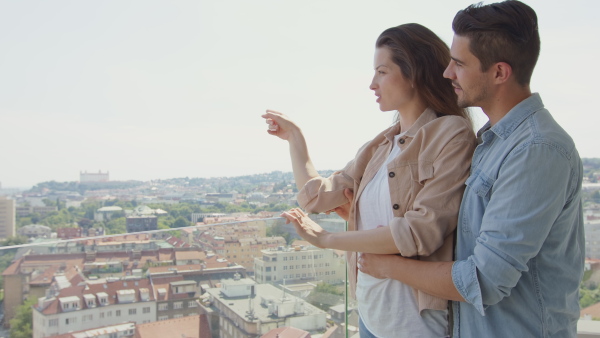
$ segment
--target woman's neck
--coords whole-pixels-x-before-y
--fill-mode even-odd
[[[405,106],[398,110],[398,120],[400,124],[401,128],[401,132],[407,131],[416,121],[425,110],[428,106],[421,100],[415,100],[410,102]]]

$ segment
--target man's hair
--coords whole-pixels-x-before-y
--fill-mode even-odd
[[[470,38],[470,52],[481,61],[481,70],[486,71],[496,62],[505,62],[510,65],[517,82],[521,85],[528,85],[538,58],[540,49],[540,41],[538,29],[537,15],[533,9],[520,1],[511,0],[485,5],[481,3],[471,5],[457,13],[453,21],[452,27],[456,35]]]

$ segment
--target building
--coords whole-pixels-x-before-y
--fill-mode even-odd
[[[16,222],[15,201],[4,196],[0,196],[0,238],[14,237],[16,233]]]
[[[81,238],[83,233],[83,229],[79,227],[64,227],[62,228],[58,228],[56,232],[57,232],[57,238],[64,239],[68,239]]]
[[[58,208],[55,206],[18,206],[15,210],[18,217],[24,217],[28,216],[32,214],[38,214],[43,217],[50,213],[58,211]]]
[[[585,239],[586,243],[585,244],[586,258],[596,259],[600,259],[600,218],[596,213],[590,214],[584,216],[584,223]]]
[[[184,280],[183,275],[177,275],[166,277],[154,277],[150,279],[154,289],[157,308],[157,319],[158,321],[184,317],[189,316],[198,315],[198,305],[197,300],[200,295],[197,282],[190,280]]]
[[[136,327],[135,323],[129,322],[119,324],[86,330],[79,331],[75,332],[71,332],[64,334],[53,336],[55,338],[87,338],[91,337],[100,338],[131,338],[137,335]]]
[[[334,250],[322,249],[314,247],[301,246],[287,247],[280,246],[280,247],[261,251],[262,257],[258,257],[254,259],[254,265],[255,280],[259,283],[283,283],[284,279],[286,282],[317,281],[321,281],[333,284],[342,283],[346,280],[345,271],[345,261],[340,257],[336,257]]]
[[[282,246],[286,244],[284,237],[264,237],[265,229],[264,225],[258,227],[239,224],[235,226],[221,228],[218,226],[210,226],[210,230],[204,232],[199,239],[199,244],[207,251],[211,251],[229,260],[242,266],[251,274],[254,270],[254,258],[262,256],[261,250]],[[205,228],[201,226],[200,230]]]
[[[126,218],[126,228],[128,233],[135,232],[139,232],[157,230],[158,228],[158,222],[156,216],[130,216]]]
[[[48,290],[45,297],[41,297],[33,308],[33,337],[38,338],[67,333],[73,331],[80,331],[107,326],[111,326],[125,322],[133,322],[137,324],[148,323],[156,320],[156,302],[149,279],[141,279],[139,280],[99,281],[97,283],[83,282],[60,289],[53,287]]]
[[[80,172],[80,183],[93,182],[108,182],[109,180],[109,172],[103,173],[99,170],[98,173],[89,173],[86,171],[84,172]]]
[[[241,337],[247,337],[252,338],[261,336],[276,328],[287,326],[297,328],[311,333],[324,332],[326,328],[326,313],[301,299],[286,293],[280,289],[270,284],[257,284],[249,279],[243,279],[238,276],[232,280],[221,280],[222,288],[210,288],[206,291],[209,295],[207,303],[201,305],[206,314],[218,317],[218,323],[213,329],[213,336],[226,338]]]
[[[97,209],[94,213],[94,220],[99,222],[108,221],[111,219],[114,214],[119,214],[120,216],[123,212],[123,210],[121,207],[117,206],[106,206],[108,207],[104,207]]]
[[[17,234],[21,236],[25,236],[29,238],[34,238],[41,237],[50,238],[52,232],[50,227],[38,224],[32,224],[21,227],[17,230]]]
[[[192,316],[188,316],[181,318],[172,319],[137,325],[135,338],[156,338],[173,337],[196,338],[211,338],[210,329],[205,321],[201,321],[201,317],[197,314]]]

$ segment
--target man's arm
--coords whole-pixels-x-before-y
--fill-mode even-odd
[[[361,254],[358,261],[361,272],[371,275],[377,278],[388,278],[398,280],[405,284],[429,294],[440,298],[457,301],[465,301],[452,282],[452,278],[451,273],[453,262],[430,262],[422,261],[406,258],[396,255]]]

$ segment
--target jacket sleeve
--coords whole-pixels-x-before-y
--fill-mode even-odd
[[[414,198],[413,206],[401,217],[396,217],[392,220],[390,225],[394,241],[401,255],[406,257],[423,256],[428,256],[437,251],[455,230],[457,225],[458,214],[465,186],[464,184],[468,176],[475,145],[475,136],[466,123],[459,125],[454,124],[442,131],[456,129],[455,133],[432,160],[423,159],[419,161],[418,166],[411,166],[411,176],[414,184],[424,185]],[[419,181],[414,181],[417,176]]]
[[[349,202],[343,193],[345,188],[355,189],[361,180],[362,176],[367,165],[377,147],[375,146],[382,141],[385,130],[375,138],[362,146],[357,153],[354,159],[349,162],[342,170],[336,172],[329,177],[317,177],[309,180],[299,192],[297,198],[298,204],[308,212],[313,213],[319,213],[328,211]]]

